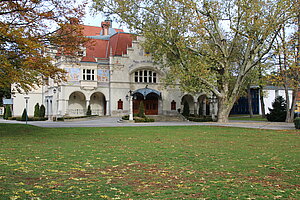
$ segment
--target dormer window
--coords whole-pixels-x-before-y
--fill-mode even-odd
[[[147,70],[138,70],[140,71],[136,71],[134,75],[134,80],[135,82],[144,83],[156,83],[157,81],[157,73],[155,71]]]
[[[84,52],[82,51],[78,51],[77,53],[79,57],[83,57],[84,56]]]

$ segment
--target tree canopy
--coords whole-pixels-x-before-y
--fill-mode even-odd
[[[17,86],[26,90],[35,85],[39,85],[43,78],[50,77],[54,79],[59,80],[64,77],[64,71],[53,65],[50,56],[46,54],[45,46],[57,47],[61,47],[71,55],[71,52],[76,52],[87,39],[83,37],[80,24],[84,9],[85,3],[78,4],[75,0],[2,0],[0,3],[0,67],[0,88],[7,88],[13,83],[17,83]]]
[[[94,0],[94,8],[107,14],[116,14],[118,19],[128,24],[131,29],[143,35],[146,39],[143,45],[152,55],[154,60],[168,69],[168,80],[179,80],[183,89],[190,92],[199,92],[206,91],[214,93],[218,99],[218,122],[226,122],[231,109],[239,94],[245,85],[246,78],[250,73],[268,53],[283,24],[296,15],[297,0],[255,0],[251,1],[245,0],[204,0],[200,1],[192,0],[134,0],[130,1],[122,0]]]

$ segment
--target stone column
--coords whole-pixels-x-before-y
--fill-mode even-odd
[[[163,111],[163,103],[161,99],[158,99],[158,115],[163,115],[164,114]]]
[[[68,108],[69,110],[68,105],[68,100],[65,100],[64,105],[63,111],[64,115],[68,115],[69,113]]]
[[[202,104],[203,102],[203,108],[202,113],[203,111],[203,116],[206,116],[206,98],[204,98]]]
[[[197,115],[198,113],[198,102],[194,102],[194,115]]]
[[[106,116],[109,116],[110,114],[110,104],[109,106],[110,101],[108,99],[106,102]]]

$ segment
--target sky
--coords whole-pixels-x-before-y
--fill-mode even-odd
[[[87,1],[89,2],[89,3],[86,8],[86,14],[83,20],[84,25],[97,26],[101,26],[101,22],[105,20],[105,17],[101,14],[93,15],[91,11],[92,0]]]
[[[84,25],[97,26],[101,26],[101,22],[105,20],[106,18],[105,16],[100,13],[98,14],[92,14],[91,8],[92,4],[92,0],[88,0],[89,3],[86,8],[86,14],[83,20]],[[129,29],[123,25],[124,26],[119,26],[121,25],[113,21],[113,25],[112,23],[113,28],[122,28],[125,32],[129,32]],[[78,0],[80,1],[82,0]]]

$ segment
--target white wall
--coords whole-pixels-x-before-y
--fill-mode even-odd
[[[285,100],[286,98],[285,91],[282,89],[277,89],[279,90],[273,89],[264,89],[263,92],[265,96],[264,95],[265,112],[266,114],[269,113],[269,109],[267,108],[272,108],[272,104],[277,96],[282,96]],[[289,91],[290,105],[291,105],[292,96],[292,92],[291,90]],[[259,114],[262,114],[261,107],[259,103],[260,110],[259,108]]]

